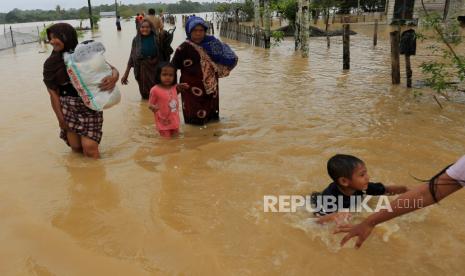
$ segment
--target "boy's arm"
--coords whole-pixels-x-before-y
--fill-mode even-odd
[[[408,191],[408,188],[406,186],[394,185],[386,185],[385,188],[385,195],[391,195],[402,194]]]

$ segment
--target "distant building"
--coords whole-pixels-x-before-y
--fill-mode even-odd
[[[112,12],[100,12],[100,17],[105,18],[109,18],[116,17],[116,12],[114,11]]]

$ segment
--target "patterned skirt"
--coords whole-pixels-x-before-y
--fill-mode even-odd
[[[85,106],[80,97],[62,96],[60,99],[61,106],[65,121],[70,131],[75,133],[80,136],[84,136],[89,138],[99,143],[100,143],[102,136],[103,116],[103,112],[97,111],[92,110]],[[69,146],[66,133],[68,132],[62,129],[60,133],[60,138],[63,139]]]

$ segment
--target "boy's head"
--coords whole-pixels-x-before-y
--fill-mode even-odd
[[[156,14],[155,9],[151,8],[148,10],[148,14],[151,15],[155,15]]]
[[[365,190],[368,186],[369,178],[366,167],[364,162],[358,158],[354,156],[349,155],[337,154],[329,159],[327,165],[328,174],[333,180],[336,184],[341,186],[355,190]]]

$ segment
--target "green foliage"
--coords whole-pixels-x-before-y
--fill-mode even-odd
[[[41,41],[46,41],[47,39],[47,29],[54,24],[50,24],[46,26],[45,27],[39,34],[40,40]]]
[[[280,13],[283,17],[289,21],[291,25],[293,25],[296,19],[296,14],[298,10],[298,4],[297,0],[281,0],[272,4],[272,9]]]
[[[271,35],[272,41],[272,47],[276,47],[280,45],[283,40],[284,40],[285,34],[283,31],[273,31]]]
[[[459,85],[465,81],[465,57],[456,53],[453,47],[461,43],[462,41],[459,33],[458,24],[455,22],[443,21],[442,16],[436,13],[432,13],[430,14],[423,14],[421,24],[427,30],[434,30],[437,35],[427,36],[420,33],[420,39],[425,40],[431,39],[439,42],[427,47],[435,54],[440,54],[441,60],[439,61],[433,60],[425,62],[421,65],[421,68],[426,77],[425,82],[430,87],[437,93],[446,96],[447,92],[452,90],[457,91]]]
[[[237,14],[235,13],[241,14],[239,15],[245,16],[247,21],[252,20],[254,17],[254,4],[253,0],[246,0],[242,3],[243,2],[235,2],[227,3],[229,2],[218,3],[216,7],[215,6],[215,11],[220,13],[224,13],[233,17]]]
[[[99,25],[98,24],[101,18],[99,17],[101,16],[96,15],[92,15],[92,21],[94,25],[94,29],[98,29]]]

